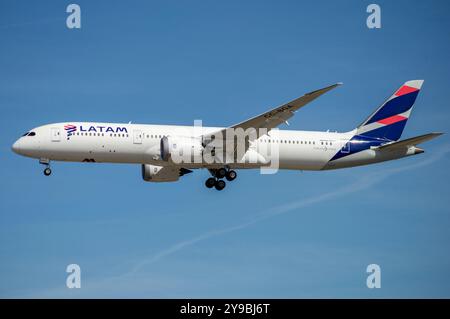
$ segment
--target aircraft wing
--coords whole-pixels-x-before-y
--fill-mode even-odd
[[[343,83],[338,83],[333,85],[308,93],[298,98],[266,112],[257,116],[237,124],[230,127],[235,128],[241,128],[245,130],[249,128],[264,128],[271,129],[287,121],[291,117],[293,116],[295,111],[299,109],[323,94],[342,84]]]
[[[269,131],[283,123],[287,123],[287,120],[293,116],[294,112],[314,100],[318,97],[342,84],[343,83],[337,83],[330,86],[314,91],[308,93],[296,99],[270,110],[264,113],[229,127],[220,131],[211,133],[203,136],[203,143],[206,147],[211,141],[213,136],[217,136],[220,135],[225,140],[227,130],[240,128],[245,131],[252,128],[256,129],[256,135],[258,138],[258,129],[263,128],[267,129]],[[246,149],[248,149],[248,144],[246,141]]]
[[[387,150],[391,151],[418,145],[419,144],[430,140],[443,134],[444,133],[434,132],[436,133],[431,133],[403,140],[400,141],[387,144],[377,147],[377,149],[382,150]]]

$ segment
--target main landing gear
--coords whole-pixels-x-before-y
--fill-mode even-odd
[[[45,165],[46,167],[43,172],[45,176],[50,176],[52,172],[51,168],[50,167],[50,161],[47,159],[40,159],[39,163]]]
[[[226,185],[226,182],[222,179],[225,178],[229,181],[233,181],[237,176],[237,175],[236,171],[224,168],[221,168],[217,169],[209,169],[210,173],[215,177],[211,177],[206,180],[205,185],[208,188],[213,188],[213,187],[220,191],[224,189]]]

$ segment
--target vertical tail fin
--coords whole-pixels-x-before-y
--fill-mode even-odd
[[[400,138],[407,121],[409,117],[414,103],[424,81],[422,80],[413,80],[404,83],[399,89],[357,128],[357,135],[359,135],[376,138],[380,138],[395,141]]]

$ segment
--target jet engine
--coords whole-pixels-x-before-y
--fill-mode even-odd
[[[182,137],[174,137],[166,136],[161,139],[160,144],[161,158],[165,161],[169,161],[177,164],[186,163],[201,163],[202,159],[203,150],[203,146],[200,138]]]
[[[179,169],[174,167],[166,167],[147,164],[142,164],[142,177],[145,181],[152,182],[166,182],[177,181],[179,178]]]
[[[145,181],[150,182],[169,182],[178,181],[179,177],[192,172],[191,170],[183,168],[172,166],[161,166],[146,164],[142,164],[142,177]]]

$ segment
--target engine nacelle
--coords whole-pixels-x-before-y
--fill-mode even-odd
[[[161,139],[160,143],[161,159],[165,161],[170,161],[177,164],[186,163],[202,163],[203,148],[204,149],[200,139],[196,138],[186,137],[166,137],[166,136]]]
[[[145,181],[150,182],[171,182],[179,180],[180,172],[179,168],[173,167],[169,167],[159,166],[147,164],[142,164],[142,177]]]

